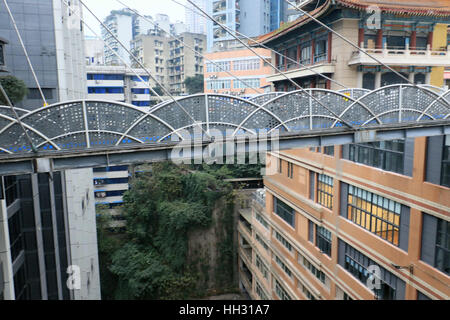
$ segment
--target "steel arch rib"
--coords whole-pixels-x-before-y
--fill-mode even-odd
[[[22,121],[31,116],[37,113],[54,108],[61,106],[74,104],[78,103],[82,104],[84,102],[86,103],[90,102],[99,103],[104,103],[112,105],[117,105],[132,109],[139,112],[143,114],[146,114],[146,112],[132,105],[131,105],[124,103],[109,100],[105,100],[93,99],[94,100],[86,99],[78,99],[76,100],[72,100],[64,102],[60,102],[47,106],[36,109],[24,115],[22,115],[19,119]],[[10,124],[9,125],[4,127],[0,132],[0,134],[1,134],[15,123],[19,122],[15,119],[14,118],[14,123]]]
[[[232,123],[220,122],[210,122],[210,124],[216,124],[229,126],[233,127],[237,127],[237,125]],[[191,124],[180,128],[176,130],[177,132],[182,130],[190,128],[195,126],[198,124]],[[250,129],[243,127],[241,127],[245,130],[253,134],[253,135],[257,135],[256,132],[251,129]],[[169,136],[175,133],[176,132],[172,132],[164,136],[159,140],[157,141],[159,142],[163,140]],[[203,123],[197,123],[200,125],[206,125],[206,122],[201,122]],[[231,136],[234,137],[234,134]]]
[[[309,118],[312,116],[308,115],[304,115],[306,116],[303,116],[292,118],[286,121],[285,120],[285,124],[296,120]],[[312,115],[313,118],[328,118],[332,120],[336,120],[336,118],[331,116],[323,115]],[[268,133],[269,134],[273,131],[279,128],[282,124],[279,125],[271,129]]]
[[[384,112],[379,114],[378,116],[382,116],[386,115],[390,113],[396,113],[402,111],[406,111],[413,112],[418,114],[422,114],[422,111],[415,109],[405,108],[401,108],[403,109],[394,109],[388,110]],[[373,120],[375,119],[373,117],[362,124],[362,126],[366,125],[368,123]],[[425,115],[431,118],[429,119],[436,120],[434,117],[428,114]],[[400,122],[395,122],[398,123]],[[417,121],[416,119],[415,121]]]
[[[434,104],[438,102],[442,99],[444,102],[444,104],[446,104],[450,106],[450,103],[446,98],[447,95],[450,94],[450,90],[447,91],[443,93],[439,96],[431,103],[430,104],[423,112],[423,114],[419,117],[417,121],[420,121],[425,114]],[[449,110],[449,114],[447,115],[450,115],[450,107]]]
[[[58,150],[60,150],[57,146],[52,143],[50,138],[49,138],[45,135],[39,131],[29,125],[25,123],[22,123],[24,127],[32,132],[33,132],[39,136],[43,139],[44,139],[46,143],[50,143],[51,144]],[[0,131],[0,136],[8,129],[14,125],[20,123],[15,119],[10,117],[2,114],[0,114],[0,118],[3,118],[10,121],[11,122],[7,125],[1,130]]]
[[[56,140],[67,136],[86,133],[86,130],[81,130],[79,131],[70,132],[63,134],[62,134],[51,139],[51,141],[55,141]],[[113,131],[105,130],[88,130],[89,133],[93,133],[93,134],[97,133],[101,133],[114,134],[120,136],[122,136],[123,133]],[[130,139],[132,139],[142,144],[145,144],[145,142],[144,142],[138,138],[133,136],[127,135],[126,137]],[[46,144],[45,143],[45,142],[40,144],[36,147],[40,147]]]
[[[157,121],[164,125],[170,130],[172,130],[173,133],[176,129],[174,128],[166,122],[157,116],[150,113],[147,113],[136,121],[135,123],[130,126],[117,143],[116,145],[119,145],[122,140],[124,139],[127,134],[148,117],[151,117]],[[180,135],[178,136],[182,139],[183,139]],[[177,133],[176,133],[177,135],[179,134]]]

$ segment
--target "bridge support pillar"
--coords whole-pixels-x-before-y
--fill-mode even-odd
[[[377,89],[381,87],[381,77],[382,73],[379,71],[375,73],[375,89]]]

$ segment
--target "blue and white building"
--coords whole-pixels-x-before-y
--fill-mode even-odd
[[[249,0],[208,0],[206,4],[206,11],[217,21],[223,24],[232,30],[237,31],[249,37],[254,37],[268,33],[279,28],[282,21],[286,22],[288,19],[287,2],[283,0],[263,0],[259,1]],[[226,49],[230,46],[227,42],[235,42],[234,38],[230,35],[217,24],[209,20],[207,22],[207,32],[208,52]]]
[[[151,94],[148,85],[149,77],[143,69],[134,69],[132,70],[123,66],[117,66],[91,65],[86,67],[87,69],[87,91],[89,99],[109,100],[128,103],[140,107],[148,108],[151,104],[150,102]],[[139,78],[136,74],[140,76],[144,82]]]

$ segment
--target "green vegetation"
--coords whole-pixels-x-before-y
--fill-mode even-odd
[[[103,227],[107,224],[106,218],[100,213],[98,237],[101,271],[102,295],[104,299],[182,299],[204,297],[208,290],[216,292],[235,292],[236,288],[233,284],[233,276],[235,249],[233,245],[233,228],[234,194],[231,185],[223,180],[232,177],[232,172],[225,166],[218,168],[203,166],[200,171],[192,171],[192,167],[181,167],[168,162],[153,164],[151,173],[142,174],[132,182],[131,188],[124,196],[124,213],[127,224],[126,234],[120,235],[112,233]],[[205,242],[194,237],[212,235],[211,239],[216,242],[207,249],[201,245]],[[216,251],[213,256],[221,263],[215,263],[210,258],[211,250]]]
[[[10,75],[6,76],[0,77],[0,82],[9,98],[12,104],[16,104],[23,100],[28,93],[28,89],[25,83],[21,80],[13,76]],[[7,101],[1,93],[0,96],[0,105],[7,105]]]
[[[185,85],[189,94],[203,93],[204,91],[204,79],[202,75],[197,75],[193,77],[187,77],[184,82]]]

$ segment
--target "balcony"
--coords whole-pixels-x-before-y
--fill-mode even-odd
[[[426,49],[418,49],[412,50],[407,46],[403,48],[391,47],[386,46],[382,49],[366,48],[362,42],[360,48],[362,49],[383,63],[392,66],[412,65],[415,66],[450,66],[450,45],[440,50],[431,50],[429,44]],[[354,51],[348,64],[351,66],[354,65],[380,65],[377,62],[362,52],[358,51]]]
[[[287,66],[282,65],[278,67],[289,79],[293,79],[307,77],[316,75],[317,73],[322,74],[331,74],[335,73],[336,66],[335,68],[334,62],[330,63],[326,61],[322,61],[309,66],[308,68],[304,67],[300,67],[298,64],[294,63],[287,64]],[[275,74],[267,77],[267,82],[273,82],[287,80],[280,72]],[[304,65],[308,65],[305,62]],[[310,61],[310,59],[307,60]]]
[[[214,14],[218,12],[220,12],[226,10],[226,2],[225,0],[221,0],[213,3],[213,12]]]

